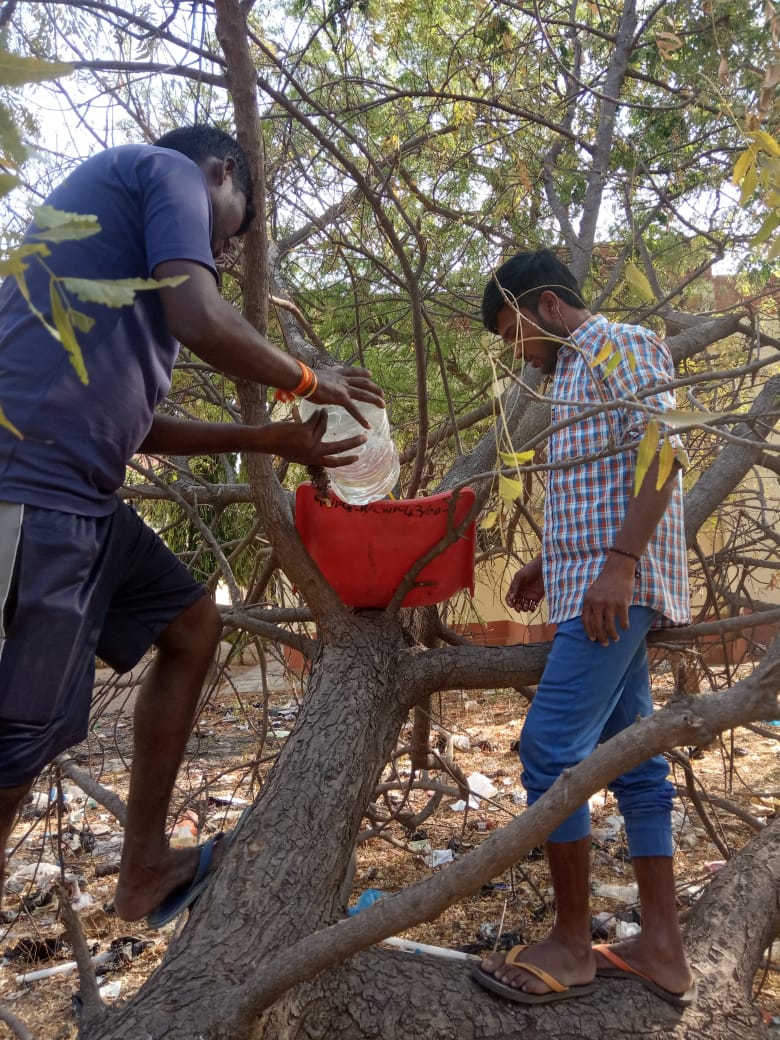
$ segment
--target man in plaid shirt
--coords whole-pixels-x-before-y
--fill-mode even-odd
[[[573,275],[550,251],[517,254],[499,268],[484,290],[482,314],[486,328],[514,346],[517,356],[551,376],[552,421],[542,554],[517,571],[506,600],[515,610],[534,610],[547,592],[550,618],[558,627],[550,656],[521,735],[520,755],[529,804],[533,804],[565,770],[585,759],[597,745],[653,711],[645,638],[651,627],[685,622],[689,619],[687,565],[683,526],[681,478],[683,452],[676,438],[663,433],[662,413],[674,407],[674,394],[661,388],[675,378],[668,348],[647,328],[612,323],[588,310]],[[641,899],[643,927],[640,936],[612,946],[592,947],[589,899],[590,817],[586,803],[551,834],[546,849],[558,909],[552,931],[544,942],[487,958],[474,972],[480,983],[507,998],[528,1004],[584,995],[593,989],[595,975],[633,979],[676,1007],[687,1007],[695,998],[695,985],[685,956],[676,912],[671,825],[672,789],[664,756],[658,755],[610,783],[622,812]],[[636,495],[634,485],[638,447],[653,421],[663,440]]]

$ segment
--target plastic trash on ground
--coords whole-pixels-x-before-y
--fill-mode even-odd
[[[479,772],[474,772],[467,779],[468,787],[472,793],[468,800],[468,804],[469,808],[479,808],[482,804],[482,799],[492,799],[497,795],[498,790],[485,775]],[[465,801],[460,800],[451,806],[452,811],[464,811],[466,807]]]
[[[377,889],[370,888],[364,891],[360,896],[355,904],[348,908],[348,914],[352,916],[384,897],[386,893]]]

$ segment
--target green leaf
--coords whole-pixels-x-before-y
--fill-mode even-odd
[[[751,241],[752,245],[759,245],[765,243],[780,224],[780,210],[775,210],[767,215],[761,227]]]
[[[659,429],[656,420],[652,418],[638,448],[634,487],[634,497],[638,495],[645,477],[656,455],[659,433]]]
[[[140,279],[98,280],[66,277],[59,279],[61,285],[68,291],[84,302],[94,303],[118,308],[132,305],[136,292],[159,289],[163,287],[174,287],[186,281],[188,276],[182,275],[159,280],[153,279]]]
[[[28,83],[41,82],[68,75],[73,71],[73,66],[65,63],[45,61],[34,57],[25,57],[11,53],[0,47],[0,85],[10,87],[19,86]]]
[[[630,261],[625,264],[625,277],[627,282],[637,293],[642,301],[651,302],[654,300],[654,293],[647,277],[633,262]]]
[[[660,491],[666,483],[672,471],[673,464],[675,459],[675,452],[669,440],[665,435],[659,454],[659,459],[656,483],[656,490]]]
[[[57,210],[49,206],[40,206],[34,210],[34,219],[37,226],[31,237],[42,240],[56,242],[82,239],[91,236],[100,232],[100,227],[96,215],[71,213]]]
[[[2,166],[15,168],[22,164],[27,157],[27,151],[16,123],[15,114],[7,105],[0,103],[0,154],[2,158]]]
[[[498,489],[501,500],[511,507],[516,499],[522,495],[524,490],[522,481],[509,478],[499,473],[499,482]]]
[[[77,330],[85,334],[91,330],[95,323],[95,319],[81,312],[75,311],[71,309],[70,314],[71,321]]]
[[[14,189],[20,182],[18,178],[15,175],[3,172],[0,172],[0,196],[4,196]]]
[[[58,336],[69,356],[71,363],[83,384],[87,385],[89,381],[81,350],[77,341],[73,327],[68,312],[63,303],[56,283],[53,279],[50,284],[50,296],[52,311],[52,316]]]
[[[500,459],[506,466],[521,466],[531,461],[534,456],[534,449],[522,452],[499,452]]]
[[[6,416],[1,405],[0,407],[0,425],[11,432],[14,435],[20,439],[23,439],[23,435],[13,423]]]

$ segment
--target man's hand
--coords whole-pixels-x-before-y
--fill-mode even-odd
[[[538,556],[518,570],[511,582],[506,598],[507,604],[516,611],[536,610],[545,593],[542,571],[542,556]]]
[[[322,441],[327,429],[327,414],[324,409],[319,409],[305,422],[301,423],[288,421],[273,423],[263,427],[264,443],[262,451],[276,454],[289,461],[307,465],[334,468],[345,466],[357,460],[358,456],[354,454],[342,454],[365,443],[367,439],[364,434],[329,442]]]
[[[313,403],[338,405],[342,407],[365,428],[369,428],[370,424],[360,413],[355,402],[361,401],[379,408],[385,407],[383,390],[371,378],[370,372],[366,369],[341,366],[339,367],[316,368],[315,373],[318,383],[317,389],[310,399]]]
[[[629,607],[632,601],[634,589],[636,564],[633,560],[619,555],[608,555],[604,568],[585,594],[583,601],[582,620],[586,633],[590,639],[607,647],[611,641],[618,641],[619,637],[616,620],[625,631],[629,628]]]
[[[327,415],[324,409],[317,409],[305,423],[289,421],[254,426],[232,423],[213,423],[193,421],[158,413],[154,418],[150,431],[138,450],[143,453],[193,456],[231,452],[253,452],[277,455],[290,461],[312,466],[334,468],[347,465],[357,460],[356,454],[342,454],[363,445],[367,438],[363,434],[328,442],[323,441],[327,428]]]

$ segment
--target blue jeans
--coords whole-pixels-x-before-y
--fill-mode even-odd
[[[523,768],[522,779],[530,805],[543,795],[565,769],[571,768],[589,756],[597,745],[631,725],[636,719],[653,713],[645,638],[657,615],[648,607],[634,606],[629,611],[630,629],[619,629],[620,639],[605,647],[588,639],[580,616],[560,624],[540,683],[528,713],[520,740],[520,757]],[[673,788],[667,778],[668,766],[663,756],[658,754],[607,785],[616,796],[624,821],[631,857],[672,856],[671,815]],[[586,802],[550,835],[551,842],[570,842],[587,837],[590,832],[590,812]]]

